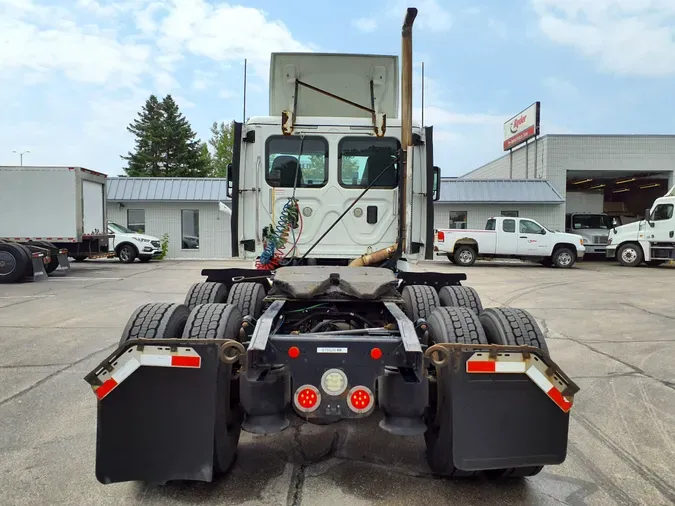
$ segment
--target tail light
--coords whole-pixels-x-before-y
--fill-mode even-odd
[[[294,397],[294,404],[300,411],[308,413],[315,411],[319,406],[321,402],[321,395],[318,389],[311,385],[303,385],[296,390]]]
[[[374,405],[374,396],[371,390],[364,386],[355,386],[348,392],[347,402],[350,409],[357,413],[365,413],[371,410]]]
[[[437,234],[437,238],[439,242],[444,242],[445,237],[444,236],[444,232],[440,231]]]

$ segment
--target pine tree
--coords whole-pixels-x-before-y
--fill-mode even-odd
[[[200,141],[172,97],[168,94],[161,102],[152,94],[143,107],[137,119],[126,128],[136,136],[136,152],[120,157],[128,162],[124,170],[128,176],[137,177],[205,177],[211,175],[213,168],[207,146]]]
[[[167,95],[161,103],[164,114],[164,126],[165,164],[167,175],[181,177],[204,177],[209,175],[209,168],[202,155],[201,143],[197,138],[188,121],[179,110],[178,106],[171,95]]]
[[[135,153],[128,152],[127,156],[121,155],[122,159],[127,160],[128,164],[124,170],[128,176],[137,177],[141,176],[158,177],[163,175],[162,139],[163,135],[163,113],[161,105],[154,93],[149,97],[138,116],[126,129],[136,136],[136,148]]]

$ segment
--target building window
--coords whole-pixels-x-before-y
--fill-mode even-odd
[[[300,153],[301,141],[300,137],[282,136],[271,136],[266,143],[267,156],[266,161],[266,182],[273,187],[293,188],[295,186],[299,188],[320,187],[325,185],[328,179],[328,144],[325,138],[314,136],[306,136],[302,145],[302,151],[298,168],[298,157]]]
[[[515,220],[511,219],[506,219],[504,220],[503,221],[503,231],[509,233],[515,233],[516,228],[515,224]]]
[[[519,217],[519,211],[501,211],[501,216],[506,217]]]
[[[199,249],[199,210],[188,210],[182,209],[181,214],[182,248],[183,249]]]
[[[467,229],[467,211],[459,211],[457,212],[450,212],[449,221],[449,229]]]
[[[146,228],[145,225],[145,209],[127,209],[127,228],[137,233],[145,233]]]
[[[348,138],[340,140],[338,160],[339,168],[339,181],[342,187],[357,188],[365,188],[382,174],[371,188],[381,188],[392,189],[398,186],[398,172],[397,153],[400,148],[400,142],[394,138]]]

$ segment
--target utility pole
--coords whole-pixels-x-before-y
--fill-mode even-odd
[[[20,165],[23,166],[23,155],[31,152],[28,150],[20,152],[16,150],[13,150],[13,153],[15,153],[19,154],[20,158]]]

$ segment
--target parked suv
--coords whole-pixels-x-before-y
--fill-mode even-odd
[[[108,222],[108,233],[113,234],[112,245],[116,256],[124,263],[131,263],[137,258],[142,262],[148,262],[152,259],[161,255],[161,247],[160,240],[156,237],[135,232],[125,227],[113,222]]]

